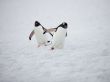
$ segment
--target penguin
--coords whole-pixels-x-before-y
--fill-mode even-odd
[[[35,25],[33,26],[35,26],[33,30],[30,34],[29,36],[29,40],[31,40],[31,39],[34,34],[37,41],[38,45],[39,48],[42,44],[43,45],[47,46],[47,43],[50,43],[50,41],[48,41],[46,37],[44,35],[47,31],[47,29],[43,27],[40,23],[41,22],[35,21]]]
[[[62,49],[64,46],[65,37],[67,36],[67,30],[68,24],[66,22],[62,22],[64,23],[60,24],[57,28],[49,29],[55,31],[54,36],[53,34],[53,38],[51,50],[53,50],[57,48],[60,49]]]

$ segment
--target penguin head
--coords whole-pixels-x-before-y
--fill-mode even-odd
[[[62,28],[67,29],[68,25],[66,22],[63,22],[61,25]]]
[[[35,21],[35,27],[37,27],[41,25],[38,21]]]
[[[66,22],[64,22],[58,26],[61,27],[65,29],[67,29],[68,25]]]

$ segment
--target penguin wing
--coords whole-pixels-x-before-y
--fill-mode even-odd
[[[31,39],[34,34],[34,30],[30,33],[29,38],[30,41]]]
[[[49,32],[55,32],[56,30],[56,28],[50,28],[46,30]]]
[[[43,30],[44,30],[43,34],[49,33],[53,38],[53,34],[47,30],[47,29],[42,26]]]

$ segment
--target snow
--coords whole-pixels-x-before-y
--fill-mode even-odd
[[[110,18],[110,1],[108,0],[8,0],[1,0],[0,3],[0,82],[110,82],[110,27],[110,22],[109,24]],[[34,36],[30,42],[28,39],[29,33],[32,31],[35,19],[41,22],[41,24],[47,28],[54,27],[58,26],[58,25],[64,21],[68,23],[69,27],[68,28],[68,35],[65,41],[65,45],[64,49],[57,49],[53,51],[50,50],[50,46],[37,48],[37,44]]]

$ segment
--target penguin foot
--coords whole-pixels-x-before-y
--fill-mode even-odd
[[[52,47],[51,50],[54,50],[54,47]]]
[[[47,41],[47,43],[50,43],[50,41]]]

